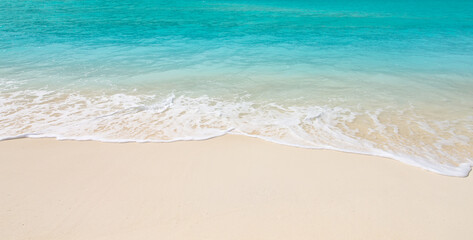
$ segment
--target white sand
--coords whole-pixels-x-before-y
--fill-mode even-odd
[[[242,136],[226,136],[205,141],[161,144],[144,144],[130,143],[122,144],[70,141],[59,141],[48,139],[21,139],[0,142],[0,240],[43,239],[134,239],[240,239],[404,239],[473,239],[473,179],[448,177],[432,173],[384,158],[322,150],[310,150],[284,146]]]

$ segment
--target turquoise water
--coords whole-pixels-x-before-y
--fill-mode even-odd
[[[357,1],[224,1],[220,0],[200,1],[32,1],[2,0],[0,7],[0,140],[24,136],[82,140],[155,142],[205,139],[230,133],[248,135],[283,144],[312,148],[334,149],[389,157],[442,174],[460,176],[468,175],[473,161],[473,1],[398,1],[389,3],[371,0]]]

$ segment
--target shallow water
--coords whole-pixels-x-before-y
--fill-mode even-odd
[[[106,141],[164,141],[204,139],[228,133],[251,135],[279,143],[304,147],[333,149],[391,157],[442,174],[460,176],[467,175],[473,162],[473,46],[473,1],[399,1],[392,3],[377,1],[248,1],[26,1],[4,0],[0,2],[0,129],[0,139],[22,136],[68,139],[90,139]]]

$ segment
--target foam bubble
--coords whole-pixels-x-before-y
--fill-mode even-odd
[[[182,140],[202,140],[230,133],[251,136],[282,144],[307,148],[328,149],[388,157],[441,174],[456,176],[467,176],[473,163],[471,144],[473,134],[470,117],[462,119],[446,120],[426,119],[414,109],[381,108],[362,111],[345,107],[316,106],[312,105],[287,106],[273,102],[254,102],[240,98],[230,99],[218,99],[207,96],[192,97],[184,95],[170,94],[166,96],[121,93],[105,94],[42,90],[14,90],[0,94],[0,139],[4,140],[23,137],[54,137],[60,139],[93,140],[116,142],[166,142]]]

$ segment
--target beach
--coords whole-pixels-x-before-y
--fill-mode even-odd
[[[0,240],[84,240],[197,239],[240,240],[267,239],[452,240],[473,239],[473,158],[473,1],[453,0],[424,1],[224,0],[151,1],[113,0],[27,1],[1,0],[0,10]]]
[[[94,141],[60,141],[53,139],[17,139],[0,141],[0,240],[38,239],[292,239],[469,239],[473,234],[472,222],[473,210],[473,179],[443,176],[387,158],[325,150],[306,149],[280,145],[244,136],[227,135],[203,141],[181,141],[169,143],[106,143]]]

